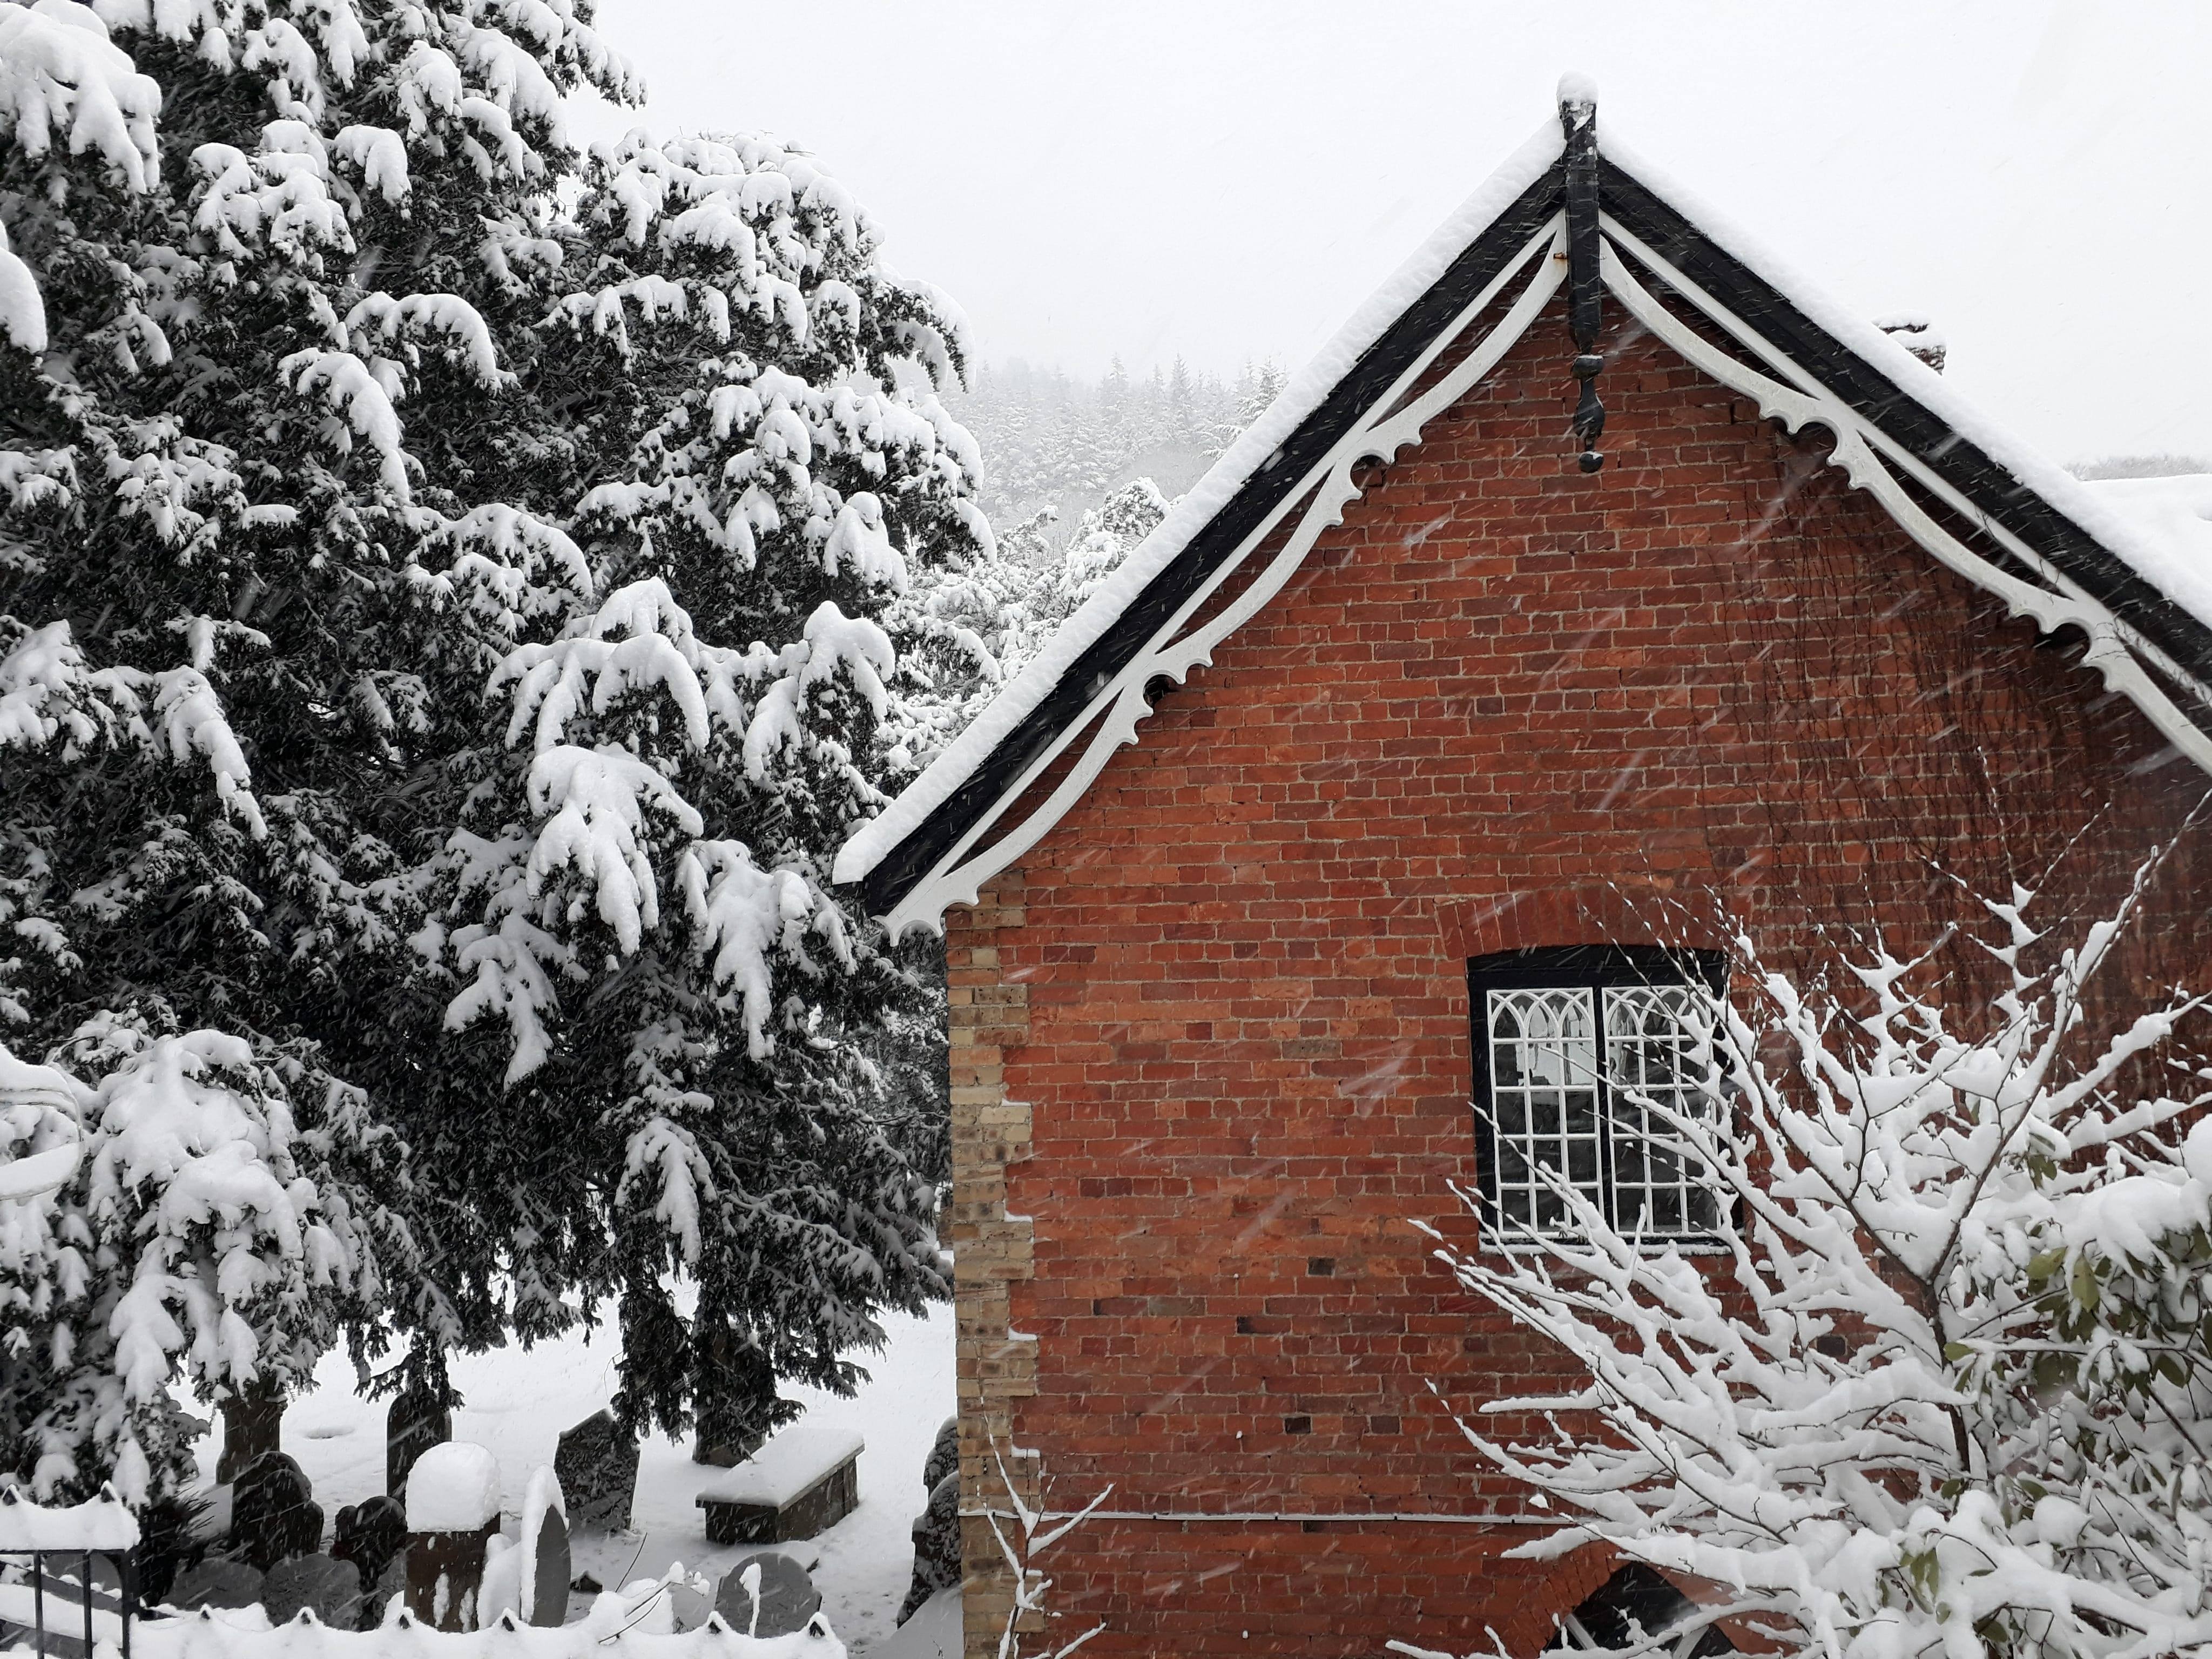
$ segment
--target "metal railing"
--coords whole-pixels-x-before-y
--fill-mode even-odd
[[[28,1583],[0,1582],[0,1629],[9,1632],[0,1639],[0,1653],[33,1653],[43,1659],[92,1659],[101,1642],[118,1647],[123,1659],[131,1659],[132,1623],[137,1612],[136,1549],[0,1550],[0,1561],[29,1564]],[[116,1583],[111,1589],[95,1580],[94,1563],[103,1559],[111,1565]],[[67,1571],[70,1563],[81,1563],[81,1572],[73,1578]]]

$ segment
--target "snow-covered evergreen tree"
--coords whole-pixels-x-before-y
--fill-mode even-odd
[[[896,754],[917,767],[926,765],[1048,641],[1056,629],[1109,577],[1164,518],[1170,505],[1150,478],[1139,477],[1085,514],[1062,546],[1052,540],[1058,509],[1043,508],[1000,538],[994,556],[928,572],[891,612],[902,636],[914,643],[902,653],[897,714],[892,730]]]
[[[1559,1186],[1583,1238],[1449,1255],[1462,1285],[1553,1342],[1585,1381],[1560,1393],[1486,1402],[1530,1440],[1471,1420],[1473,1443],[1547,1499],[1566,1524],[1524,1552],[1546,1556],[1597,1543],[1677,1577],[1703,1599],[1657,1650],[1686,1653],[1699,1628],[1726,1620],[1778,1649],[1856,1659],[2000,1654],[2066,1659],[2212,1651],[2212,1129],[2203,1073],[2182,1062],[2172,1039],[2201,997],[2098,1020],[2121,988],[2095,982],[2142,897],[2142,883],[2124,912],[2066,942],[2038,936],[2025,892],[1992,904],[1995,994],[1961,1006],[1972,977],[1875,951],[1838,986],[1802,990],[1742,952],[1735,981],[1759,998],[1758,1017],[1724,1006],[1699,1024],[1700,1066],[1723,1111],[1637,1099],[1739,1218],[1717,1257],[1652,1248],[1615,1231],[1576,1188]]]
[[[386,1271],[414,1265],[406,1234],[391,1212],[358,1201],[398,1152],[392,1136],[368,1123],[363,1098],[287,1054],[270,1058],[246,1038],[210,1030],[176,1033],[143,1006],[87,1021],[51,1066],[27,1066],[0,1045],[0,1148],[12,1168],[60,1161],[53,1183],[0,1206],[0,1307],[7,1310],[0,1368],[0,1456],[41,1495],[87,1498],[107,1480],[131,1503],[191,1475],[192,1444],[203,1425],[182,1411],[170,1389],[179,1377],[204,1395],[296,1388],[350,1322],[368,1318],[381,1299]]]
[[[673,1426],[704,1396],[738,1439],[769,1417],[777,1374],[839,1383],[884,1305],[909,1307],[941,1289],[928,1222],[933,1125],[913,1121],[911,1077],[930,1053],[933,980],[824,890],[828,856],[899,780],[896,645],[881,621],[922,566],[985,552],[975,447],[926,386],[958,371],[957,319],[936,295],[882,271],[874,229],[830,176],[803,155],[753,139],[631,140],[585,157],[563,138],[562,97],[637,90],[580,1],[355,0],[0,0],[0,733],[10,786],[0,807],[0,1015],[17,1053],[58,1059],[116,1029],[245,1042],[221,1059],[407,1144],[406,1160],[362,1163],[355,1207],[390,1202],[428,1266],[344,1315],[372,1348],[396,1329],[434,1379],[445,1349],[553,1330],[611,1293],[630,1335],[624,1405]],[[684,1308],[664,1288],[672,1268],[697,1291]]]
[[[776,1376],[842,1385],[882,1304],[914,1308],[939,1290],[928,1170],[939,1131],[887,1106],[912,1097],[913,1055],[930,1050],[939,1004],[926,955],[890,951],[871,923],[826,887],[833,853],[912,764],[885,737],[898,655],[882,621],[921,566],[988,554],[973,443],[928,392],[895,380],[957,369],[957,326],[941,300],[882,273],[874,229],[836,184],[805,157],[754,140],[630,140],[594,159],[577,214],[589,278],[559,308],[567,374],[640,398],[604,453],[617,475],[583,496],[575,527],[592,550],[592,597],[545,588],[567,620],[543,638],[518,640],[491,677],[510,709],[503,750],[461,806],[445,960],[470,981],[446,1017],[498,1031],[507,1090],[541,1095],[557,1121],[591,1102],[594,1167],[620,1171],[610,1191],[575,1186],[572,1200],[607,1205],[625,1335],[625,1401],[673,1427],[697,1398],[708,1445],[743,1445],[777,1419]],[[665,1287],[672,1272],[698,1287],[688,1313]]]

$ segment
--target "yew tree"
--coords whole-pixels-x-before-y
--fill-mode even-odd
[[[565,127],[572,94],[634,100],[640,87],[580,0],[41,0],[0,15],[0,1041],[90,1087],[149,1042],[190,1039],[258,1098],[279,1084],[302,1133],[330,1144],[349,1212],[389,1215],[373,1291],[307,1328],[441,1388],[445,1353],[619,1310],[626,1413],[740,1442],[775,1420],[778,1376],[847,1384],[884,1307],[913,1308],[944,1289],[931,1226],[938,1127],[915,1103],[934,1040],[935,977],[827,888],[830,856],[922,757],[884,735],[902,720],[895,603],[921,570],[987,554],[974,447],[935,396],[963,362],[957,313],[881,264],[878,231],[828,173],[800,152],[744,137],[577,146]]]

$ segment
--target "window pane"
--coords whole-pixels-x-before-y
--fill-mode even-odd
[[[1498,1143],[1497,1177],[1500,1217],[1510,1230],[1516,1224],[1557,1232],[1570,1224],[1564,1204],[1549,1188],[1540,1170],[1569,1179],[1595,1201],[1599,1200],[1598,1041],[1594,994],[1586,988],[1492,990],[1487,1012],[1492,1085],[1489,1109]]]
[[[1695,1034],[1686,1024],[1697,1000],[1710,995],[1700,988],[1677,985],[1609,988],[1603,993],[1607,1079],[1613,1088],[1615,1222],[1626,1232],[1674,1235],[1710,1233],[1716,1230],[1718,1204],[1701,1164],[1681,1148],[1668,1121],[1642,1103],[1648,1101],[1711,1121],[1715,1102],[1702,1085]]]

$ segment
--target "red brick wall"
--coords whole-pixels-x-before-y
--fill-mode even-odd
[[[1533,1515],[1522,1495],[1487,1474],[1429,1387],[1461,1408],[1523,1387],[1553,1360],[1456,1291],[1410,1223],[1470,1232],[1449,1184],[1473,1180],[1466,958],[1504,945],[1651,936],[1654,895],[1728,904],[1786,956],[1820,918],[1884,923],[1912,943],[1957,904],[1930,860],[1990,890],[2038,871],[2088,823],[2054,884],[2106,897],[2204,787],[2130,707],[1937,566],[1831,469],[1646,338],[1613,341],[1602,473],[1573,471],[1566,331],[1555,311],[1482,386],[1369,487],[1279,598],[1177,691],[1009,879],[1019,901],[948,917],[948,944],[975,994],[1026,1003],[990,1054],[991,1093],[1022,1106],[1026,1141],[1004,1166],[1004,1212],[1028,1218],[1017,1273],[980,1265],[1021,1344],[1020,1386],[993,1405],[1067,1510],[1111,1486],[1114,1513]],[[1495,1559],[1529,1526],[1115,1520],[1090,1522],[1048,1558],[1064,1636],[1106,1620],[1096,1654],[1375,1655],[1388,1638],[1465,1652],[1493,1625],[1522,1652],[1605,1573],[1595,1561],[1540,1569]],[[2138,967],[2185,972],[2179,917],[2202,914],[2209,883],[2193,849],[2170,866],[2167,933]],[[1007,1346],[963,1321],[963,1365]],[[985,1492],[971,1443],[969,1504]]]

